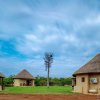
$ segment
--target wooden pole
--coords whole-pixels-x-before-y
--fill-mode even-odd
[[[4,90],[3,83],[3,78],[1,78],[1,84],[2,90]]]

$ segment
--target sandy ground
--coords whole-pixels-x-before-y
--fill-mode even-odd
[[[35,95],[27,94],[0,94],[0,100],[100,100],[100,96],[88,95],[77,94],[65,95],[57,95],[59,94],[55,95],[49,94],[46,95],[42,94],[44,95],[40,94]]]

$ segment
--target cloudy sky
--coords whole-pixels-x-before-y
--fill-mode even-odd
[[[0,0],[0,72],[4,73],[7,76],[16,74],[23,69],[27,69],[29,71],[35,76],[39,75],[41,76],[45,76],[48,74],[45,70],[44,61],[43,62],[44,53],[47,52],[53,52],[54,56],[54,61],[52,65],[51,70],[50,76],[53,77],[66,77],[71,76],[74,71],[75,71],[83,65],[93,57],[100,52],[100,0]]]

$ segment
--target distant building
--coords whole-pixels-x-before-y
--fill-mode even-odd
[[[73,81],[72,84],[73,82],[74,92],[84,93],[85,94],[91,93],[89,94],[93,93],[100,94],[100,54],[97,55],[91,60],[86,64],[83,66],[73,74]]]
[[[13,77],[14,81],[14,86],[34,86],[34,82],[35,78],[26,70],[25,69],[20,72],[20,73]]]
[[[4,88],[3,80],[5,76],[1,73],[0,74],[0,90],[1,92]]]

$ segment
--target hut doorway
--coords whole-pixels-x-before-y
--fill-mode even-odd
[[[32,80],[27,80],[26,84],[27,82],[27,86],[32,86],[33,82],[32,84]]]

